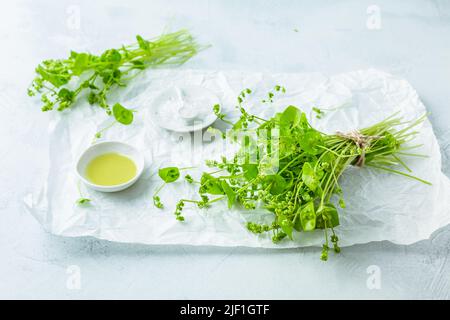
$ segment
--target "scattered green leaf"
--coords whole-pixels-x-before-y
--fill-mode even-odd
[[[161,168],[158,173],[160,177],[164,182],[169,183],[175,182],[180,176],[180,172],[179,168],[175,167],[167,167],[165,168]]]
[[[133,112],[130,110],[124,107],[121,104],[117,103],[113,105],[113,114],[116,121],[122,124],[127,125],[131,124],[133,120]]]

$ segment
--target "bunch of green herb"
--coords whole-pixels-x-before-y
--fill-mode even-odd
[[[181,30],[176,32],[164,34],[151,40],[146,40],[136,35],[137,43],[115,49],[109,49],[98,55],[87,53],[80,53],[72,51],[67,59],[56,59],[46,60],[39,64],[35,70],[37,74],[28,90],[28,96],[39,95],[43,103],[42,110],[47,111],[55,109],[61,111],[72,107],[79,97],[85,92],[87,101],[92,105],[97,105],[104,109],[108,115],[112,113],[117,121],[123,124],[130,124],[133,119],[131,111],[116,103],[112,109],[108,100],[108,93],[115,88],[126,86],[127,81],[136,76],[138,72],[150,67],[154,68],[175,65],[181,65],[195,55],[202,48],[186,30]]]
[[[413,139],[418,132],[411,130],[424,120],[425,116],[413,121],[404,121],[401,117],[394,115],[372,126],[350,133],[325,134],[313,128],[308,121],[306,114],[294,106],[289,106],[283,111],[266,120],[248,113],[243,106],[244,99],[252,90],[246,89],[239,94],[237,107],[241,115],[237,122],[228,121],[224,114],[217,114],[219,118],[232,125],[232,132],[236,133],[245,131],[244,139],[237,140],[241,145],[241,150],[231,160],[223,157],[221,161],[207,161],[208,166],[216,168],[215,172],[201,174],[199,193],[201,200],[180,200],[176,209],[176,216],[180,216],[185,202],[192,202],[201,207],[206,207],[216,201],[227,199],[229,207],[236,206],[251,210],[261,206],[273,212],[274,221],[269,224],[247,223],[247,229],[256,234],[271,232],[273,242],[278,242],[285,238],[293,239],[293,231],[310,232],[320,228],[324,233],[324,241],[321,258],[327,260],[331,244],[336,253],[340,252],[339,241],[335,229],[339,224],[339,214],[336,205],[346,208],[339,180],[343,172],[350,166],[371,167],[406,176],[427,184],[431,183],[406,173],[412,171],[400,157],[407,156],[422,156],[408,151],[419,146],[406,146],[405,143]],[[270,154],[275,152],[275,145],[278,152],[278,170],[274,172],[267,171],[267,154],[257,153],[256,162],[249,162],[248,145],[254,142],[248,132],[258,135],[263,131],[270,134],[265,134],[266,139],[258,139],[258,143],[263,143]],[[264,102],[271,102],[275,93],[286,91],[282,87],[276,86],[274,92],[270,92]],[[276,144],[270,131],[278,131]],[[214,106],[214,112],[219,113],[219,106]],[[236,137],[230,133],[226,138]]]

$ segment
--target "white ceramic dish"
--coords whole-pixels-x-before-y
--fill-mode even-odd
[[[95,190],[103,192],[115,192],[123,190],[131,186],[138,180],[142,173],[144,168],[144,157],[137,149],[132,146],[122,142],[112,141],[100,142],[92,145],[83,152],[79,158],[76,165],[76,171],[80,180],[89,187]],[[103,154],[112,152],[121,154],[128,157],[136,164],[137,170],[135,177],[128,181],[119,185],[107,186],[98,185],[91,182],[86,176],[86,170],[87,166],[91,160]]]
[[[157,125],[165,129],[177,132],[191,132],[203,129],[211,125],[217,120],[217,116],[213,113],[213,106],[220,103],[219,98],[210,90],[200,86],[184,86],[180,87],[171,87],[164,91],[153,101],[152,110],[152,119]]]

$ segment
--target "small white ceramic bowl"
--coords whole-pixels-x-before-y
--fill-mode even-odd
[[[165,129],[176,132],[183,133],[198,131],[206,128],[213,124],[218,119],[213,110],[213,106],[217,104],[220,106],[220,100],[217,95],[205,87],[193,85],[187,85],[179,87],[173,86],[163,91],[154,99],[151,112],[153,123]]]
[[[95,190],[103,192],[115,192],[123,190],[134,184],[142,174],[144,167],[144,157],[137,149],[132,146],[122,142],[112,141],[100,142],[92,145],[83,152],[79,158],[76,165],[76,171],[79,179],[89,187]],[[137,170],[135,177],[128,181],[119,185],[107,186],[98,185],[91,182],[86,176],[86,169],[91,160],[105,153],[118,153],[128,157],[136,164]]]

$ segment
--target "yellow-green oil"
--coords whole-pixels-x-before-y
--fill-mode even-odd
[[[96,157],[89,162],[86,169],[86,175],[89,180],[96,185],[109,186],[118,185],[127,182],[136,176],[137,170],[135,163],[129,157],[116,153],[107,153]]]

